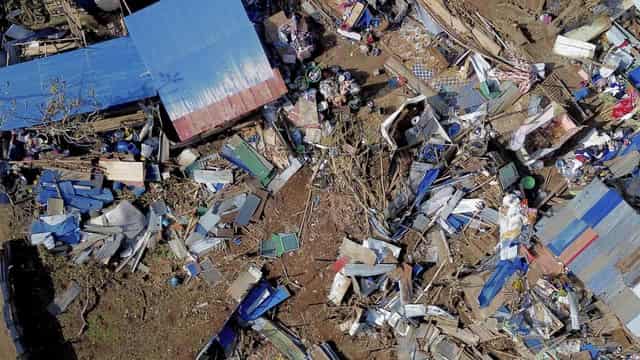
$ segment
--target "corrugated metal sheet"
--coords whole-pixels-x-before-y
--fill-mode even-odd
[[[594,181],[587,186],[580,192],[576,196],[571,202],[574,206],[572,208],[578,218],[583,217],[587,211],[593,207],[608,191],[609,193],[609,188],[600,181]]]
[[[599,223],[594,229],[598,233],[607,233],[611,231],[618,226],[619,223],[627,217],[633,217],[636,213],[634,209],[630,207],[626,202],[622,202],[610,212],[608,216]]]
[[[640,266],[635,265],[630,271],[625,273],[623,271],[623,281],[627,287],[632,287],[640,281]]]
[[[598,234],[591,228],[587,228],[584,232],[577,237],[570,246],[569,246],[561,253],[559,257],[562,262],[568,265],[578,256],[594,241],[598,238]]]
[[[150,97],[156,94],[149,76],[145,76],[146,69],[130,38],[124,37],[92,45],[88,47],[57,55],[11,66],[0,69],[0,130],[8,130],[36,125],[42,122],[47,107],[51,104],[55,87],[62,94],[71,113],[76,114],[98,110]],[[54,120],[59,120],[60,116],[54,116]]]
[[[592,227],[596,227],[616,206],[622,202],[621,196],[614,191],[610,189],[604,196],[599,199],[597,203],[592,206],[582,217],[583,222],[584,221]]]
[[[272,69],[253,26],[249,20],[240,0],[217,1],[203,0],[163,0],[125,18],[126,24],[140,54],[152,75],[154,83],[180,138],[184,140],[208,130],[225,125],[231,121],[254,110],[286,93],[287,89],[278,71]]]
[[[598,297],[604,302],[609,304],[612,297],[617,295],[625,286],[619,273],[615,270],[613,266],[607,265],[599,271],[591,276],[588,280],[584,280],[588,288]]]
[[[640,234],[634,233],[638,228],[638,217],[633,210],[625,204],[628,209],[627,213],[617,225],[609,229],[606,232],[595,229],[598,234],[598,239],[590,244],[569,266],[583,281],[587,282],[600,271],[608,265],[614,266],[626,253],[632,253],[634,249],[638,246],[638,242],[637,238]],[[612,218],[611,215],[606,218]]]
[[[638,314],[634,319],[629,322],[628,322],[625,324],[630,331],[634,334],[640,334],[640,314]]]
[[[574,219],[554,238],[548,246],[550,250],[555,254],[553,255],[559,256],[565,249],[571,245],[573,241],[579,237],[582,233],[588,229],[588,224],[584,221],[580,219]]]
[[[600,180],[595,180],[580,193],[553,217],[542,221],[542,228],[536,233],[541,241],[597,296],[614,310],[618,316],[636,336],[640,336],[640,299],[630,288],[636,285],[640,271],[640,254],[640,215],[624,201],[620,195],[607,187]]]
[[[627,323],[633,320],[640,312],[640,299],[633,293],[631,289],[627,288],[623,288],[621,292],[616,296],[612,298],[610,304],[609,304],[612,309],[617,309],[616,313],[620,319],[623,323]]]
[[[577,216],[573,210],[568,207],[564,207],[556,212],[552,218],[543,218],[536,226],[538,229],[537,235],[543,244],[547,245],[560,234],[567,224],[577,218]]]

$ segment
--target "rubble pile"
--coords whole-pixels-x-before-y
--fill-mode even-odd
[[[639,257],[640,141],[638,116],[640,80],[638,2],[628,1],[586,7],[589,18],[570,22],[575,2],[529,1],[529,22],[507,32],[501,21],[460,1],[334,1],[306,0],[281,9],[270,1],[244,1],[251,35],[255,25],[266,50],[259,46],[260,59],[274,68],[234,64],[226,70],[244,72],[245,78],[228,75],[221,86],[200,97],[210,108],[188,111],[174,119],[175,95],[159,86],[156,97],[105,110],[50,116],[33,125],[4,130],[0,176],[5,202],[29,215],[28,242],[66,260],[69,266],[105,268],[112,272],[152,273],[148,259],[164,245],[180,267],[171,269],[165,285],[176,289],[192,281],[204,281],[210,290],[222,284],[232,305],[224,323],[198,353],[197,359],[244,358],[256,351],[254,340],[266,343],[288,359],[344,359],[340,346],[329,339],[309,339],[279,318],[279,306],[286,306],[305,286],[291,279],[282,260],[292,256],[310,257],[327,264],[313,298],[329,313],[334,332],[356,344],[377,343],[379,348],[366,350],[371,359],[378,350],[399,359],[638,359],[640,331]],[[348,216],[366,222],[368,229],[327,240],[336,258],[319,259],[307,249],[319,193],[346,193],[356,209]],[[264,209],[299,176],[305,176],[305,202],[299,227],[268,231],[255,230],[271,215]],[[39,39],[43,20],[51,26],[56,17],[49,15],[5,28],[5,39]],[[84,289],[81,283],[72,280],[47,308],[54,317],[63,314]],[[227,253],[232,245],[253,247],[238,257],[235,273],[223,273],[213,256]],[[350,59],[322,56],[334,46],[357,54],[371,72],[345,65]],[[545,54],[531,53],[539,29],[555,40]],[[252,113],[240,124],[210,110],[223,108],[236,115],[239,107],[251,107]],[[272,264],[282,264],[283,276],[276,280],[268,270]],[[211,127],[200,111],[226,122]],[[275,93],[280,81],[287,94],[262,102]],[[224,93],[239,82],[244,93]],[[155,75],[159,64],[144,64]],[[329,33],[336,36],[337,46],[326,39]],[[133,12],[131,24],[143,16]]]

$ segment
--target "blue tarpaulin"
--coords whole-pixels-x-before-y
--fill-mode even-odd
[[[61,97],[66,103],[65,108],[72,114],[78,114],[100,110],[157,95],[149,76],[145,75],[147,71],[130,37],[123,37],[91,45],[85,48],[10,66],[0,69],[0,130],[9,130],[37,125],[42,122],[53,100]],[[62,112],[53,111],[51,120],[60,120]]]
[[[594,360],[598,359],[600,351],[598,348],[591,344],[582,344],[580,348],[580,351],[588,351],[590,355],[592,360]]]
[[[356,29],[365,29],[369,28],[371,24],[374,20],[374,16],[368,8],[363,11],[363,12],[360,18],[353,28]]]
[[[504,285],[511,276],[518,271],[527,272],[528,266],[524,258],[520,257],[510,260],[503,260],[499,261],[494,271],[485,284],[478,297],[478,301],[481,308],[488,306]]]

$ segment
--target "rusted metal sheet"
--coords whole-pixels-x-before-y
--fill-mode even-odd
[[[275,100],[288,91],[282,79],[279,70],[273,70],[274,78],[252,88],[244,91],[237,96],[233,96],[188,114],[173,121],[174,126],[182,140],[188,139],[198,134],[218,128],[227,126],[230,123],[248,114],[259,107]]]

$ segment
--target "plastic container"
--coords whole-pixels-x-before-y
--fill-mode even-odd
[[[630,81],[636,89],[640,89],[640,67],[638,67],[634,69],[629,73],[629,79]]]
[[[179,277],[175,276],[172,276],[168,281],[169,285],[173,288],[177,288],[182,282],[182,281]]]
[[[140,151],[137,146],[133,143],[125,141],[118,141],[116,144],[116,151],[120,153],[128,153],[132,154],[136,156],[140,155]]]
[[[580,101],[584,99],[589,96],[590,92],[588,88],[584,87],[580,89],[575,91],[573,94],[576,101]]]
[[[531,176],[526,176],[522,178],[521,177],[520,183],[525,190],[531,190],[535,188],[536,183],[535,179]]]

